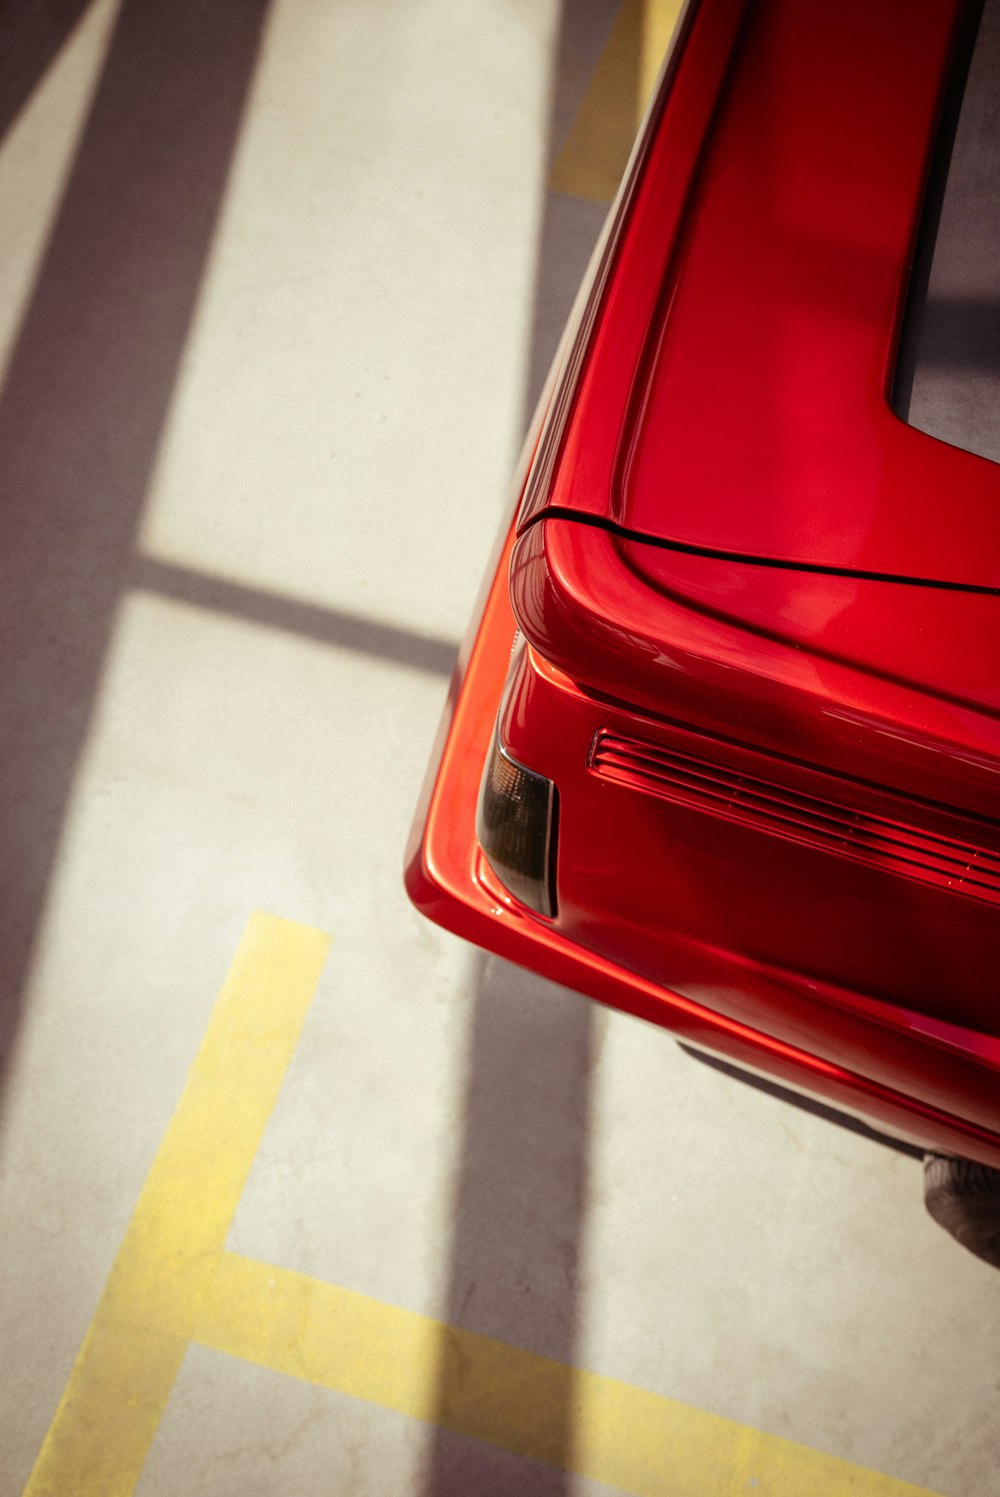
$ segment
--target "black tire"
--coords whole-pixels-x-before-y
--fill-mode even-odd
[[[927,1154],[924,1161],[924,1197],[927,1210],[934,1220],[970,1251],[994,1266],[1000,1268],[1000,1171],[966,1159]]]

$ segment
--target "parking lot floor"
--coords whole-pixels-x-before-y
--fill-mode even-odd
[[[364,0],[6,0],[0,11],[0,406],[3,980],[0,1178],[1,1497],[216,1497],[649,1493],[986,1497],[997,1490],[1000,1280],[924,1216],[914,1155],[743,1081],[680,1049],[669,1036],[474,951],[416,915],[401,889],[402,852],[460,641],[504,514],[517,450],[677,10],[668,0]]]

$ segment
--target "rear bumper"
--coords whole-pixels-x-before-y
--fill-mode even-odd
[[[675,965],[668,988],[583,943],[571,907],[557,924],[533,916],[505,894],[484,860],[474,834],[480,782],[508,672],[515,627],[508,594],[508,566],[514,538],[508,536],[480,615],[472,628],[454,680],[407,851],[406,884],[413,903],[431,919],[480,946],[603,1003],[658,1024],[684,1040],[874,1122],[881,1129],[929,1149],[966,1156],[1000,1168],[1000,1077],[987,1039],[984,1055],[968,1054],[945,1025],[931,1035],[916,1028],[921,1016],[884,1011],[861,996],[738,958],[708,942],[676,938],[673,943]],[[578,694],[576,732],[590,731],[583,718],[594,704]],[[572,814],[570,786],[566,814]]]

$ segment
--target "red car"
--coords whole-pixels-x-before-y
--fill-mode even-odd
[[[818,1096],[932,1152],[931,1208],[978,1251],[1000,1263],[1000,482],[997,462],[904,420],[911,344],[920,340],[919,284],[976,28],[958,0],[848,0],[831,7],[786,0],[708,0],[689,6],[551,379],[518,482],[516,514],[465,648],[408,855],[407,889],[425,914],[478,944],[751,1069]]]

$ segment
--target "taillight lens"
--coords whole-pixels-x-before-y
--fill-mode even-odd
[[[555,783],[513,760],[495,734],[481,784],[476,827],[478,840],[494,873],[514,896],[536,912],[552,919],[556,913],[555,875],[558,799]]]

